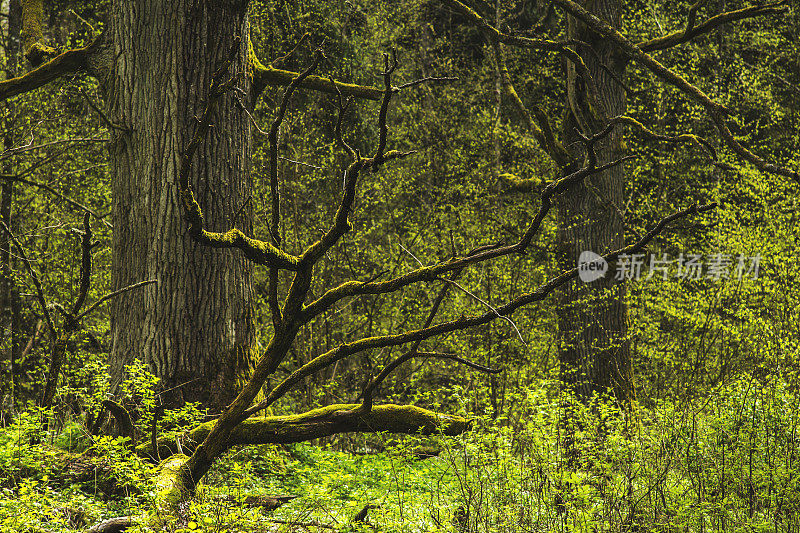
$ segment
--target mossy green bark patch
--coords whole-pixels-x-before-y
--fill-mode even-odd
[[[387,404],[375,406],[368,412],[359,411],[360,404],[334,404],[300,414],[259,418],[255,417],[244,421],[233,430],[228,445],[260,444],[301,442],[340,433],[356,432],[369,433],[382,432],[429,435],[433,434],[456,435],[469,429],[471,422],[466,418],[439,414],[416,406]],[[212,421],[200,425],[189,432],[182,441],[181,447],[184,451],[192,450],[207,437],[216,421]],[[164,457],[178,452],[178,444],[161,439],[158,444],[160,457]],[[152,455],[151,443],[138,446],[137,451],[140,455]]]

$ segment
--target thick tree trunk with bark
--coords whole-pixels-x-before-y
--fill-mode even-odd
[[[560,295],[558,318],[559,350],[562,380],[581,397],[588,398],[595,392],[610,392],[623,403],[633,397],[631,360],[627,338],[625,292],[624,284],[615,279],[615,266],[610,265],[605,277],[588,284],[576,279],[567,284]],[[624,165],[619,165],[600,173],[590,176],[581,184],[566,191],[559,200],[559,267],[564,270],[574,268],[581,253],[588,250],[601,255],[624,246],[624,230],[621,209],[624,204],[625,180]],[[585,26],[570,17],[569,37],[586,42],[593,51],[584,46],[577,48],[594,81],[600,106],[591,105],[586,83],[571,63],[567,63],[567,76],[570,116],[565,122],[565,136],[568,145],[579,149],[582,143],[572,143],[577,139],[576,130],[588,136],[600,131],[608,124],[598,113],[603,112],[606,119],[626,113],[626,97],[624,89],[608,70],[620,80],[624,77],[625,61],[613,43],[586,30]],[[622,158],[622,128],[617,127],[595,147],[599,165]],[[622,3],[618,0],[595,0],[584,4],[592,13],[616,27],[620,26]]]
[[[230,74],[241,74],[236,91],[230,92],[216,108],[213,127],[194,159],[191,183],[211,230],[226,230],[234,225],[250,234],[250,127],[247,113],[238,102],[250,106],[247,46],[247,20],[244,2],[193,1],[115,0],[111,13],[114,66],[110,78],[104,82],[109,116],[116,125],[110,150],[113,197],[113,289],[118,289],[143,280],[156,279],[157,283],[123,295],[113,301],[111,372],[116,384],[124,377],[124,366],[138,357],[160,378],[163,389],[173,389],[166,399],[169,405],[196,400],[220,411],[238,392],[237,379],[247,367],[254,348],[254,329],[252,309],[251,266],[239,252],[214,250],[199,244],[189,237],[177,184],[181,154],[194,134],[198,114],[205,104],[213,72],[222,64],[236,37],[243,42]]]

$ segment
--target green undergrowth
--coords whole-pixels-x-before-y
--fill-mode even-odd
[[[379,435],[355,436],[288,446],[255,446],[235,448],[218,462],[199,487],[197,497],[183,510],[186,518],[172,529],[179,531],[343,531],[374,530],[387,532],[536,531],[797,531],[800,512],[800,411],[796,393],[779,380],[747,378],[722,386],[701,400],[656,403],[624,415],[611,404],[597,399],[587,406],[553,393],[553,383],[543,383],[519,393],[508,415],[479,419],[472,432],[453,438]],[[132,455],[126,439],[80,436],[80,426],[69,425],[42,438],[39,416],[28,412],[0,431],[0,532],[80,532],[103,519],[123,515],[146,518],[154,507],[153,466]],[[83,479],[67,476],[69,462],[91,457],[105,465],[104,473]],[[296,496],[275,510],[264,508],[265,497]],[[369,504],[366,522],[353,520]],[[144,525],[130,531],[148,531]]]

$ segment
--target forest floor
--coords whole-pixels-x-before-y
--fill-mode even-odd
[[[563,397],[549,397],[543,386],[531,388],[516,398],[513,411],[503,418],[477,417],[472,431],[454,438],[384,435],[346,435],[322,442],[233,448],[208,474],[173,531],[237,532],[350,531],[412,532],[645,531],[786,531],[800,531],[800,405],[791,389],[781,381],[763,382],[748,378],[723,386],[703,397],[679,402],[664,401],[623,413],[600,400],[587,407]],[[72,422],[37,442],[42,427],[38,416],[28,411],[0,431],[0,533],[85,531],[102,520],[119,516],[146,517],[154,508],[153,465],[134,454],[125,439],[99,436],[89,440],[80,424]]]

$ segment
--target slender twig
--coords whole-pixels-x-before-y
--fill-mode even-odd
[[[103,122],[107,125],[109,129],[115,129],[124,132],[128,132],[131,130],[129,128],[115,124],[105,113],[100,107],[96,105],[92,98],[81,89],[78,89],[79,94],[83,97],[88,104],[101,118]]]
[[[431,76],[411,81],[396,87],[397,90],[401,90],[425,83],[432,82],[442,82],[457,81],[460,79],[457,77],[438,77]]]
[[[0,179],[11,181],[33,186],[48,192],[67,203],[90,214],[109,228],[114,228],[111,224],[105,220],[105,216],[98,213],[92,209],[66,196],[49,185],[20,177],[16,175],[4,174],[0,174]]]
[[[107,294],[98,300],[82,313],[76,317],[76,320],[81,320],[90,314],[107,301],[121,294],[140,287],[157,282],[154,278],[153,280],[148,280],[135,283]]]
[[[32,136],[30,142],[27,144],[7,149],[0,156],[0,161],[4,160],[15,155],[23,154],[30,151],[48,148],[52,146],[68,143],[105,143],[110,141],[106,138],[72,138],[56,140],[37,145],[32,145],[33,139]]]
[[[292,49],[282,56],[279,57],[272,61],[271,66],[275,68],[280,68],[291,56],[295,54],[304,43],[307,42],[310,37],[310,33],[307,32],[303,34]]]
[[[53,320],[48,308],[44,295],[41,283],[39,277],[27,256],[24,249],[13,233],[4,221],[0,221],[0,227],[5,231],[9,238],[17,249],[18,253],[30,276],[36,292],[37,301],[39,302],[45,321],[54,341],[57,336],[57,331]]]
[[[296,78],[290,83],[284,93],[279,107],[276,113],[268,134],[269,154],[269,175],[271,206],[271,213],[269,231],[273,246],[280,250],[282,245],[280,233],[280,225],[281,217],[280,210],[281,202],[279,186],[279,151],[278,142],[279,132],[289,106],[293,93],[300,84],[317,69],[324,56],[322,50],[318,49],[311,64]],[[278,296],[278,269],[277,265],[272,265],[269,272],[268,295],[268,302],[272,317],[273,325],[275,329],[279,328],[283,318]]]

